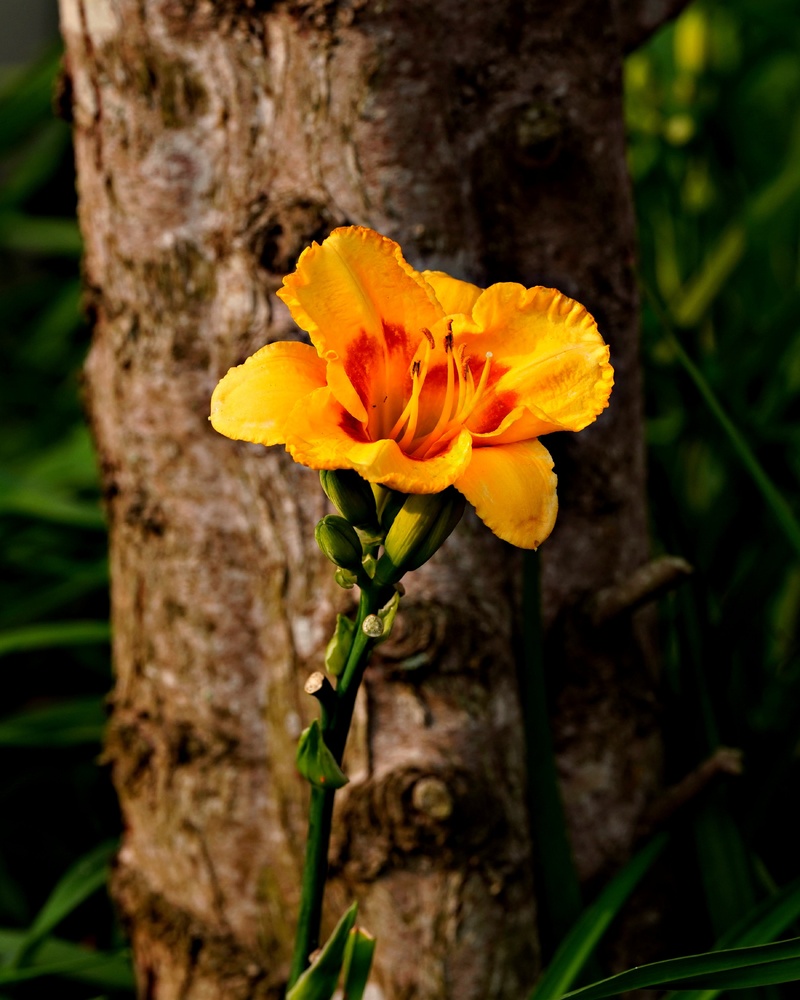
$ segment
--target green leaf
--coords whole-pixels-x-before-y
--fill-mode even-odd
[[[105,885],[107,880],[109,863],[118,846],[115,841],[102,843],[77,861],[58,882],[20,943],[11,964],[20,967],[27,964],[27,960],[42,940],[69,914],[81,903]]]
[[[330,750],[325,743],[319,720],[314,720],[309,728],[302,732],[298,744],[296,760],[298,770],[313,785],[321,789],[337,789],[347,784],[349,780],[339,766]]]
[[[12,513],[76,527],[106,531],[106,521],[98,504],[77,501],[51,493],[32,484],[21,484],[15,489],[0,495],[0,513]]]
[[[563,996],[583,1000],[603,1000],[629,990],[658,987],[680,990],[695,989],[733,989],[776,984],[800,979],[800,937],[784,941],[755,947],[710,952],[658,962],[635,968],[566,994]]]
[[[0,88],[0,153],[5,153],[28,135],[42,122],[52,118],[52,101],[53,87],[60,61],[61,46],[50,49],[40,60],[16,74]]]
[[[383,631],[378,641],[378,644],[384,642],[390,637],[399,606],[401,596],[399,591],[395,591],[391,598],[384,607],[378,611],[378,616],[383,623]]]
[[[93,951],[77,944],[49,936],[41,943],[25,972],[55,966],[70,966],[68,977],[105,989],[134,990],[134,981],[129,958],[126,952],[108,953]],[[0,928],[0,968],[7,972],[8,958],[17,952],[27,932],[14,929]]]
[[[351,931],[354,926],[357,913],[357,904],[354,903],[342,917],[315,961],[299,978],[295,984],[287,993],[286,1000],[330,1000],[336,989],[343,963],[345,950]]]
[[[362,928],[355,927],[351,930],[347,943],[343,965],[343,986],[344,1000],[362,1000],[371,969],[376,943],[375,938]]]
[[[679,361],[689,376],[710,411],[726,435],[733,449],[783,531],[785,537],[796,553],[800,556],[800,525],[791,507],[765,471],[746,439],[721,404],[708,381],[681,344],[655,296],[647,287],[643,286],[649,301],[661,324],[664,335]]]
[[[63,363],[63,354],[73,334],[84,321],[82,310],[82,285],[78,278],[64,282],[59,288],[52,283],[47,300],[36,313],[26,330],[26,362],[37,371],[45,374],[59,368]],[[97,467],[94,450],[88,437],[88,429],[79,425],[53,448],[42,451],[46,461],[50,455],[72,451],[74,465],[86,484],[94,484],[97,480]]]
[[[551,732],[543,650],[538,554],[528,551],[523,554],[523,647],[517,670],[520,691],[525,739],[527,784],[526,793],[533,848],[535,875],[539,888],[538,903],[543,953],[549,958],[582,913],[581,893],[569,843]]]
[[[0,985],[6,985],[38,979],[47,976],[61,976],[87,983],[100,988],[135,991],[135,982],[127,953],[113,953],[95,952],[64,941],[49,940],[43,944],[40,954],[34,963],[24,968],[0,968]],[[6,932],[0,931],[0,937]]]
[[[102,698],[95,696],[67,700],[22,712],[0,719],[0,746],[55,747],[70,746],[91,743],[100,744],[105,724],[105,715]]]
[[[79,259],[83,250],[83,244],[77,223],[73,219],[35,216],[7,210],[0,213],[0,247],[11,251],[48,256],[63,256]]]
[[[13,167],[0,189],[0,209],[16,208],[45,184],[62,163],[62,159],[70,144],[70,131],[65,122],[55,120],[46,123],[32,139],[25,153]]]
[[[531,995],[531,1000],[554,1000],[562,995],[575,981],[601,938],[633,890],[664,849],[668,839],[666,834],[661,834],[648,843],[606,886],[592,905],[586,909],[560,946]]]
[[[744,845],[740,831],[725,805],[723,796],[724,788],[717,788],[699,808],[693,825],[700,873],[705,890],[705,897],[715,937],[728,930],[731,925],[753,909],[756,899],[748,851]]]
[[[58,492],[95,487],[97,483],[97,465],[94,447],[87,427],[82,424],[71,428],[57,440],[25,456],[24,464],[17,468],[15,476],[2,476],[1,484],[4,490],[12,490],[21,483],[33,485],[40,489],[45,486],[50,492]],[[69,312],[75,307],[75,295],[79,289],[74,285],[63,287],[56,298],[65,297],[69,302]],[[39,329],[35,326],[28,329],[34,339],[39,336]],[[40,352],[45,345],[40,342],[36,346]]]
[[[15,652],[57,647],[101,643],[108,643],[111,634],[109,622],[100,621],[66,621],[64,622],[43,623],[0,632],[0,656]]]
[[[742,947],[760,944],[768,942],[787,928],[800,916],[800,879],[794,881],[756,907],[720,938],[717,944],[718,948]],[[714,1000],[722,990],[718,988],[682,993],[681,1000]]]
[[[355,623],[350,619],[340,614],[337,614],[335,631],[326,648],[325,657],[325,667],[332,676],[339,677],[344,671],[350,651],[355,633]]]
[[[800,191],[800,174],[793,149],[785,166],[746,206],[739,220],[732,222],[720,235],[715,245],[711,247],[697,274],[688,281],[682,289],[676,291],[671,311],[676,323],[683,327],[693,327],[699,323],[744,256],[752,226],[761,224],[792,203]]]
[[[39,586],[35,591],[23,590],[16,597],[8,599],[4,606],[0,608],[0,622],[3,626],[12,625],[19,627],[24,623],[37,620],[47,616],[55,610],[87,594],[107,589],[108,581],[108,568],[107,559],[103,559],[77,566],[67,578],[49,586]]]

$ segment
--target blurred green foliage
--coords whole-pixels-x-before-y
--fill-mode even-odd
[[[722,744],[743,750],[744,774],[724,781],[686,810],[669,851],[681,851],[682,914],[693,913],[683,931],[698,950],[717,942],[751,944],[791,930],[798,904],[797,822],[789,805],[800,797],[800,649],[800,528],[800,19],[795,0],[707,0],[694,4],[626,62],[626,113],[640,232],[644,348],[652,528],[657,549],[686,557],[696,569],[694,580],[663,603],[662,623],[668,779],[678,780]],[[58,975],[58,995],[66,1000],[131,996],[131,979],[120,935],[102,885],[119,820],[106,773],[97,763],[110,673],[105,535],[94,459],[80,404],[80,369],[90,336],[80,313],[79,253],[68,125],[52,117],[51,103],[59,56],[53,53],[0,83],[0,363],[6,376],[0,402],[0,672],[0,999],[35,997],[40,974]],[[581,962],[561,953],[559,977],[574,977],[600,934],[588,917],[576,933]],[[629,891],[613,888],[619,904]]]
[[[75,217],[75,195],[69,126],[53,116],[52,102],[60,55],[52,50],[35,63],[5,78],[0,86],[0,363],[4,376],[0,405],[0,667],[3,682],[0,700],[0,996],[11,998],[36,997],[58,975],[57,995],[66,1000],[102,996],[120,998],[132,996],[132,975],[104,886],[119,819],[107,774],[97,764],[105,715],[103,703],[110,684],[106,538],[93,451],[81,410],[79,380],[89,335],[80,310],[79,260],[81,245]]]
[[[722,936],[755,904],[797,875],[798,824],[792,804],[800,794],[800,648],[797,641],[800,618],[800,236],[800,13],[794,0],[739,0],[695,3],[626,63],[626,84],[630,160],[639,220],[651,512],[654,538],[663,551],[685,556],[695,568],[694,581],[665,602],[663,629],[670,777],[677,779],[722,744],[743,750],[744,774],[719,784],[690,815],[694,860],[686,881],[702,887],[700,911],[714,936]]]

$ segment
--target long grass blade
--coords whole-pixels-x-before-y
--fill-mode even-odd
[[[24,155],[9,174],[0,188],[0,211],[17,208],[42,187],[59,167],[63,157],[70,144],[70,130],[64,122],[54,120],[46,124],[32,140]]]
[[[78,258],[82,255],[83,244],[77,223],[71,219],[32,216],[13,211],[0,212],[0,248],[17,252],[50,257],[65,257]]]
[[[82,954],[75,954],[71,957],[50,963],[43,963],[22,968],[0,968],[0,985],[10,985],[52,976],[62,976],[104,986],[108,984],[109,988],[120,988],[133,989],[135,984],[128,968],[123,986],[120,982],[122,969],[118,955],[83,950]]]
[[[800,917],[800,879],[797,879],[774,896],[762,902],[719,939],[716,946],[721,949],[735,947],[742,947],[767,943],[783,932]],[[715,1000],[722,990],[720,988],[681,993],[680,1000]]]
[[[800,978],[800,937],[785,941],[754,947],[711,952],[662,961],[635,968],[563,995],[576,1000],[603,1000],[629,990],[657,987],[681,990],[703,988],[735,989],[789,982]]]
[[[60,62],[61,46],[51,49],[32,65],[17,73],[0,88],[0,154],[6,153],[29,135],[37,125],[52,116],[52,102],[53,88]]]
[[[722,794],[725,788],[717,788],[697,812],[694,822],[694,833],[700,873],[705,890],[706,902],[715,936],[721,935],[755,906],[756,897],[749,857],[739,829],[727,809]]]
[[[668,838],[667,834],[660,834],[653,839],[611,880],[598,897],[584,912],[562,943],[530,996],[530,1000],[555,1000],[573,985],[601,938],[632,892],[665,848]]]
[[[82,902],[105,885],[108,877],[110,860],[117,849],[118,844],[114,841],[100,844],[73,864],[58,882],[20,943],[10,963],[15,969],[25,966],[38,945],[47,937],[54,928]]]
[[[743,435],[728,415],[705,377],[683,347],[653,293],[645,287],[645,293],[661,325],[665,337],[674,351],[676,356],[694,384],[707,407],[723,430],[741,463],[762,495],[767,505],[783,531],[784,535],[796,553],[800,556],[800,525],[788,503],[767,474]]]
[[[539,564],[535,553],[525,552],[523,559],[523,654],[518,673],[526,748],[527,796],[538,896],[541,947],[545,955],[552,954],[582,912],[582,900],[569,842],[552,740],[545,682],[540,614]]]
[[[336,989],[343,964],[345,952],[357,915],[357,905],[353,904],[340,919],[330,937],[310,967],[305,970],[291,989],[287,992],[286,1000],[330,1000]]]
[[[345,952],[342,975],[343,985],[343,995],[346,1000],[362,1000],[366,989],[376,946],[375,938],[361,927],[354,927],[350,934]]]
[[[129,957],[126,952],[113,953],[92,951],[82,946],[58,938],[48,937],[40,945],[25,971],[28,979],[45,974],[41,970],[60,967],[66,977],[103,989],[134,991],[135,985]],[[12,929],[0,928],[0,970],[10,973],[7,965],[9,956],[16,954],[26,932]]]
[[[98,695],[82,698],[74,698],[33,710],[18,713],[0,719],[0,746],[35,747],[60,747],[87,744],[99,744],[102,739],[105,723],[105,715],[102,699]]]
[[[0,513],[15,514],[70,526],[103,531],[107,528],[100,505],[81,502],[51,494],[25,483],[12,491],[0,495]]]
[[[708,253],[697,275],[688,281],[683,289],[675,293],[674,300],[670,310],[676,324],[682,327],[693,327],[701,320],[742,259],[747,247],[748,230],[754,225],[763,223],[790,203],[800,191],[800,171],[797,166],[797,151],[792,147],[785,168],[750,201],[739,218],[728,225]]]
[[[110,640],[111,632],[109,623],[104,621],[67,621],[63,622],[44,623],[0,631],[0,656],[28,650],[91,644],[105,643]]]

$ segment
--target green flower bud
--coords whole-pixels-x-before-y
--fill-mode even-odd
[[[385,532],[390,529],[395,517],[402,507],[408,495],[380,485],[373,485],[377,510],[377,514],[381,529]]]
[[[355,571],[360,568],[363,554],[361,543],[352,525],[342,517],[335,515],[326,515],[318,523],[315,530],[315,536],[318,544],[323,553],[336,565],[345,569]]]
[[[413,494],[408,496],[387,534],[384,543],[384,553],[379,560],[375,576],[376,581],[385,584],[396,583],[404,573],[422,566],[440,547],[461,519],[466,502],[462,494],[451,487],[441,493],[435,494]]]
[[[325,493],[344,518],[352,525],[365,531],[374,532],[378,527],[375,498],[371,486],[353,470],[345,469],[343,470],[324,470],[320,472],[320,482]]]

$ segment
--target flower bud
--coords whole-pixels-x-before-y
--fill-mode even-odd
[[[440,494],[413,494],[408,496],[387,534],[384,543],[384,552],[378,563],[375,579],[384,584],[395,583],[406,572],[417,568],[427,561],[440,547],[461,519],[466,501],[458,491],[451,487]]]
[[[318,522],[315,531],[315,536],[318,544],[323,553],[336,565],[345,569],[356,571],[361,567],[363,553],[361,543],[352,525],[342,517],[335,515],[327,515]]]
[[[375,531],[378,526],[375,498],[371,486],[353,470],[345,469],[343,470],[324,470],[320,472],[320,482],[325,493],[344,518],[351,524],[366,531]]]
[[[381,529],[385,532],[390,529],[394,519],[406,500],[407,494],[376,484],[373,488],[375,495],[378,519]]]

